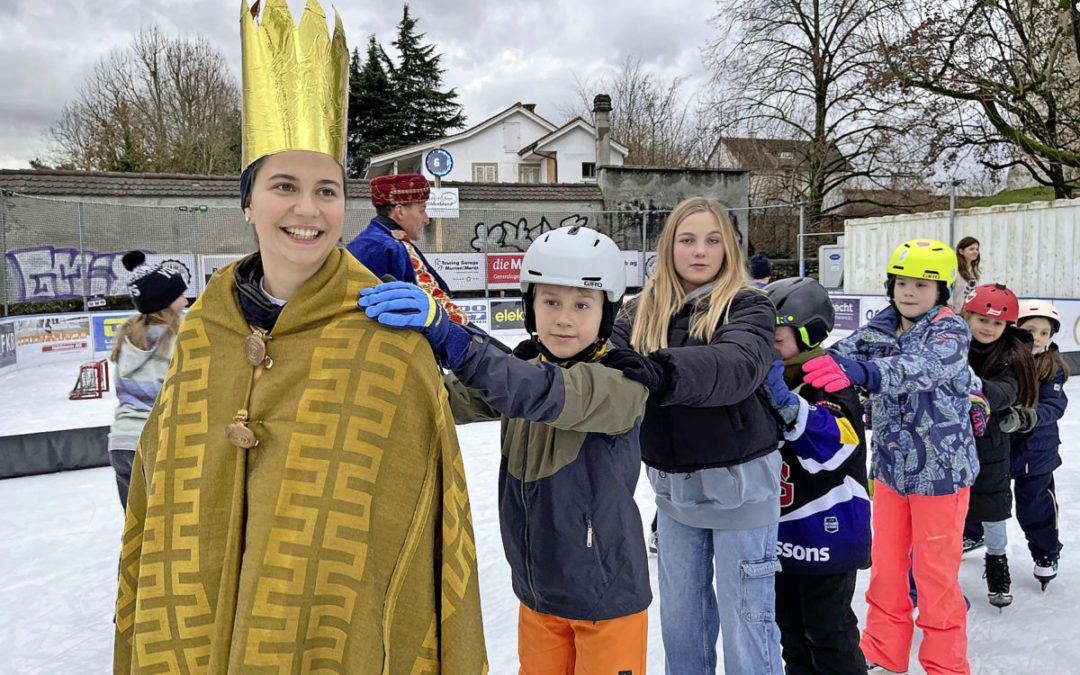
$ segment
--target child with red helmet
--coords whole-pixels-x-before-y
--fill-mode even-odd
[[[1058,421],[1062,416],[1068,402],[1063,387],[1069,375],[1069,371],[1052,339],[1061,327],[1061,313],[1047,300],[1024,300],[1019,305],[1018,327],[1032,334],[1035,368],[1039,383],[1038,403],[1033,419],[1027,419],[1031,429],[1017,431],[1011,437],[1011,472],[1016,503],[1017,519],[1025,534],[1034,563],[1034,575],[1044,591],[1049,581],[1056,577],[1061,544],[1057,522],[1057,503],[1053,471],[1060,466]]]
[[[965,527],[965,549],[974,548],[973,543],[984,539],[987,547],[984,576],[987,581],[989,603],[1000,608],[1011,604],[1010,578],[1006,553],[1006,520],[1010,517],[1012,501],[1010,478],[1010,433],[1019,429],[1028,415],[1021,409],[1030,409],[1037,402],[1038,388],[1028,333],[1015,327],[1020,307],[1016,295],[1002,284],[985,284],[975,288],[964,301],[962,315],[968,323],[972,336],[969,352],[969,364],[981,383],[991,411],[984,435],[975,438],[980,470],[971,491]]]

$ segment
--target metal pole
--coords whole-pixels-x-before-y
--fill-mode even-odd
[[[950,194],[949,217],[949,235],[948,244],[951,246],[955,246],[954,230],[955,212],[955,195],[957,184],[957,180],[950,180]]]
[[[648,211],[642,211],[641,233],[642,237],[641,242],[640,260],[639,267],[641,278],[641,286],[643,289],[646,282],[645,272],[646,268],[647,254],[648,247],[647,242]]]
[[[805,224],[805,203],[799,203],[799,233],[797,239],[799,259],[799,277],[806,277],[804,246]]]
[[[0,248],[6,256],[7,252],[6,241],[6,193],[0,193]],[[6,262],[0,266],[0,275],[2,275],[3,282],[0,288],[4,297],[4,316],[9,316],[7,273],[7,266]]]
[[[196,296],[201,294],[203,282],[202,276],[199,270],[198,236],[197,232],[198,226],[196,211],[192,211],[193,262],[192,279],[190,280],[189,291],[194,291]]]
[[[84,312],[88,310],[87,301],[87,296],[89,289],[89,281],[88,272],[86,264],[86,252],[84,246],[84,214],[83,203],[79,201],[78,206],[79,242],[79,246],[81,258],[81,271],[83,279],[83,292],[82,296],[83,304],[82,308]]]

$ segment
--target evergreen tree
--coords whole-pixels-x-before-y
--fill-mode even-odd
[[[354,48],[350,66],[348,116],[348,136],[347,149],[349,161],[348,171],[351,177],[362,176],[370,156],[408,145],[401,132],[403,121],[388,73],[394,68],[373,34],[369,39],[365,60],[361,61],[358,51]]]
[[[421,45],[421,40],[426,34],[416,32],[417,19],[411,18],[407,2],[403,11],[403,17],[398,26],[398,37],[393,43],[400,55],[399,67],[390,69],[389,79],[394,91],[394,97],[403,123],[400,129],[402,145],[424,142],[446,135],[448,131],[464,127],[463,109],[456,101],[456,90],[440,91],[443,70],[438,67],[441,55],[434,53],[435,45]]]

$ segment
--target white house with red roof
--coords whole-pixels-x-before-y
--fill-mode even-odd
[[[401,173],[421,173],[431,180],[435,178],[426,167],[427,154],[438,147],[450,152],[453,162],[450,173],[442,177],[445,181],[496,183],[575,183],[595,181],[599,143],[609,143],[609,166],[622,166],[629,151],[625,146],[604,136],[604,140],[598,142],[596,129],[590,122],[578,117],[559,127],[536,113],[534,104],[517,103],[476,125],[456,134],[372,156],[365,177],[369,179],[382,175]]]

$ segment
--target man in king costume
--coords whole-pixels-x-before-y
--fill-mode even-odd
[[[241,13],[244,86],[244,147],[243,206],[259,240],[260,251],[216,272],[181,325],[170,369],[135,453],[125,525],[116,614],[114,673],[287,673],[476,674],[488,671],[482,630],[475,547],[463,465],[442,379],[427,341],[418,333],[388,329],[356,310],[356,296],[380,280],[336,244],[344,218],[344,174],[348,55],[339,17],[332,39],[318,0],[310,0],[297,28],[284,0],[268,0],[257,28],[258,5]]]

